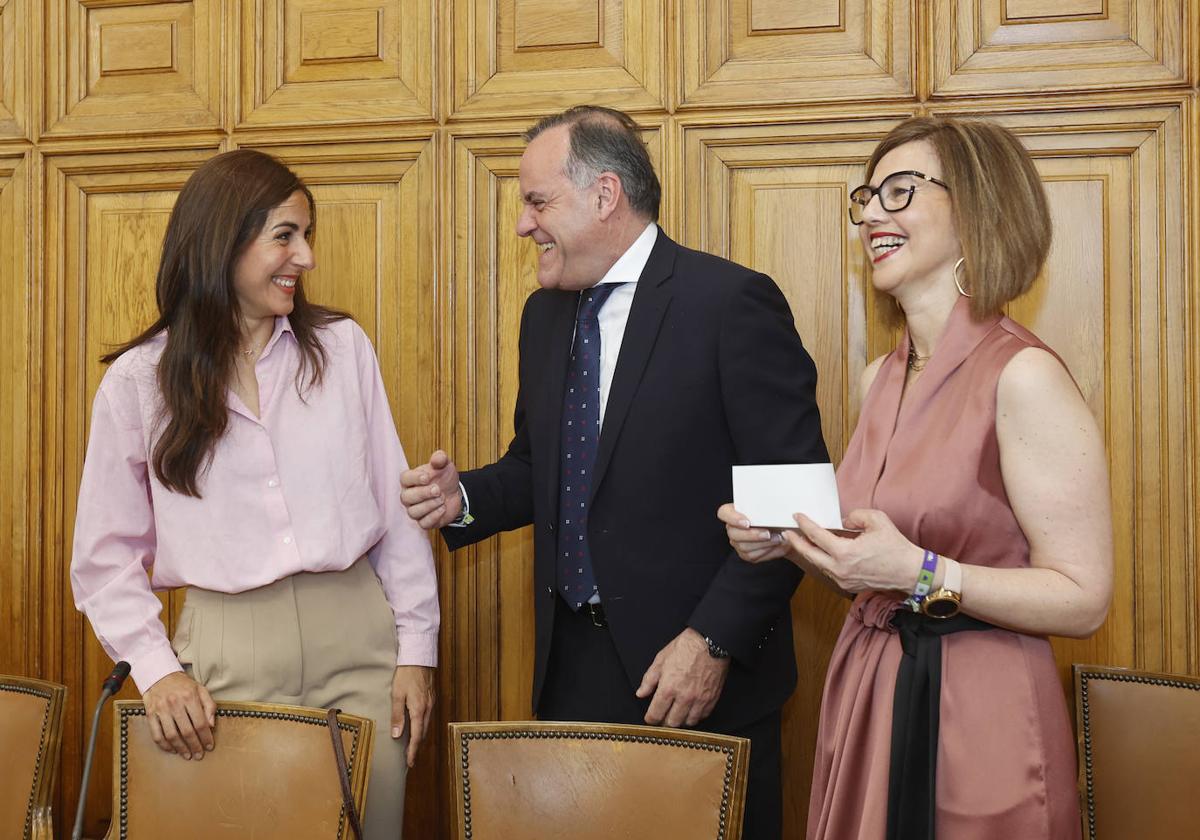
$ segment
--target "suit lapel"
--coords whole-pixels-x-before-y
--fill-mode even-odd
[[[547,420],[541,436],[541,445],[545,447],[545,460],[549,473],[546,484],[548,493],[547,508],[550,513],[550,521],[557,522],[558,516],[560,476],[562,409],[568,364],[579,297],[578,293],[565,292],[557,295],[550,315],[547,371],[543,394],[546,409],[540,414]],[[533,445],[539,445],[536,437]]]
[[[656,242],[638,283],[621,343],[621,348],[609,394],[599,442],[592,486],[593,499],[602,482],[618,437],[651,354],[671,298],[669,279],[672,274],[678,246],[660,230]]]

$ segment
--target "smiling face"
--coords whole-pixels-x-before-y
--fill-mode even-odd
[[[250,321],[289,315],[293,308],[293,299],[302,273],[315,267],[315,260],[309,241],[312,232],[311,213],[308,199],[302,191],[296,191],[285,201],[270,210],[263,227],[245,247],[235,261],[233,271],[233,285],[243,320]]]
[[[604,246],[603,216],[600,191],[596,182],[580,189],[566,175],[565,164],[571,143],[568,126],[558,126],[540,133],[530,142],[521,159],[519,177],[523,208],[516,227],[518,236],[532,238],[539,248],[538,281],[542,288],[572,290],[589,288],[601,279],[614,260]]]
[[[951,283],[954,264],[962,254],[954,224],[949,193],[943,187],[914,177],[910,183],[916,187],[911,202],[904,210],[889,212],[882,207],[879,197],[873,197],[863,211],[863,223],[857,227],[860,239],[873,265],[872,282],[878,290],[900,297],[943,280]],[[931,145],[925,141],[914,141],[894,148],[880,159],[869,183],[877,188],[891,174],[907,170],[914,170],[943,181],[942,168]]]

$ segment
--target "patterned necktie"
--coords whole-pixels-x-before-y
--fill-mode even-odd
[[[573,610],[578,610],[597,591],[587,538],[589,492],[600,432],[600,373],[601,343],[598,312],[611,292],[620,284],[610,283],[583,290],[577,312],[575,331],[562,408],[558,561],[558,592]]]

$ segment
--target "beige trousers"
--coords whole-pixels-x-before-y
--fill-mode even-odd
[[[186,671],[218,700],[272,702],[323,708],[338,707],[344,712],[374,719],[375,739],[364,824],[365,840],[398,840],[401,836],[405,786],[407,733],[402,740],[391,739],[391,688],[397,649],[393,613],[370,563],[362,558],[343,572],[300,573],[255,590],[232,594],[189,588],[172,645]]]

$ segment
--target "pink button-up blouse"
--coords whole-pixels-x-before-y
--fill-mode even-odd
[[[198,481],[201,499],[169,491],[155,477],[150,460],[162,419],[156,368],[167,339],[162,334],[122,355],[107,371],[96,395],[76,518],[71,576],[76,606],[86,614],[102,646],[113,659],[130,661],[135,682],[143,690],[181,667],[172,650],[152,591],[188,586],[229,593],[260,587],[298,572],[342,571],[366,554],[395,613],[399,664],[435,666],[440,618],[434,565],[428,537],[407,515],[399,499],[401,472],[407,469],[372,346],[358,324],[348,319],[331,324],[318,333],[328,356],[322,384],[298,394],[295,382],[302,355],[287,318],[277,318],[273,335],[256,364],[262,417],[255,417],[232,391],[228,392],[229,425]]]

